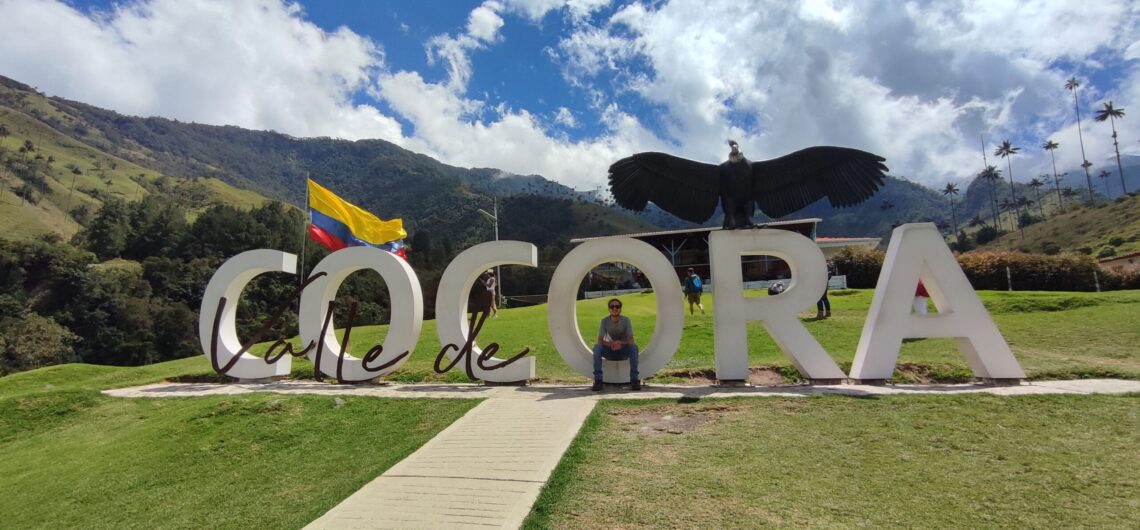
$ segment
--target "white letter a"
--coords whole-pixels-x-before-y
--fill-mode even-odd
[[[955,338],[964,358],[976,377],[991,379],[1022,379],[1025,374],[933,223],[903,224],[893,231],[849,377],[858,380],[883,380],[892,376],[903,338]],[[931,315],[911,314],[916,287],[920,277],[939,313]]]

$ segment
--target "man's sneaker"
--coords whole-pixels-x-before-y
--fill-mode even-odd
[[[595,381],[591,387],[591,391],[596,391],[594,392],[601,391],[603,388],[603,383],[600,381]]]
[[[638,380],[634,380],[636,381],[631,381],[630,388],[634,391],[640,391],[642,387],[640,381]]]

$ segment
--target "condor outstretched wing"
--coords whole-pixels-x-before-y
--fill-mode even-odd
[[[889,170],[883,163],[885,159],[876,155],[856,149],[828,146],[809,147],[775,159],[752,163],[753,187],[753,196],[762,211],[770,217],[778,218],[796,211],[824,197],[828,198],[833,207],[844,207],[859,204],[873,195],[884,182],[884,173]]]
[[[658,152],[646,152],[633,155],[616,162],[609,167],[610,190],[618,204],[629,209],[640,211],[645,208],[647,201],[651,201],[666,211],[682,219],[699,224],[709,219],[715,210],[719,195],[719,166],[698,162]]]

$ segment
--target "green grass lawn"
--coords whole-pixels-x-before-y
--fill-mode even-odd
[[[1098,376],[1140,378],[1140,307],[1140,290],[1099,293],[981,291],[980,296],[1023,367],[1031,378],[1064,378]],[[546,306],[501,310],[499,318],[488,320],[479,338],[479,344],[500,343],[501,358],[527,347],[536,360],[538,380],[548,382],[583,382],[587,380],[570,369],[552,347],[546,320]],[[816,321],[814,308],[800,315],[806,327],[845,370],[852,361],[873,294],[871,290],[832,291],[833,318]],[[907,371],[896,372],[895,379],[903,382],[927,377],[942,381],[965,381],[973,377],[951,339],[930,339],[904,343],[899,361]],[[703,297],[708,315],[687,316],[680,346],[672,361],[655,381],[677,381],[675,375],[693,371],[706,373],[714,368],[713,321],[716,305],[713,296]],[[417,347],[404,367],[386,378],[404,381],[467,381],[461,370],[441,376],[434,373],[431,365],[440,348],[433,321],[426,321]],[[751,366],[776,366],[794,379],[794,370],[758,321],[748,325]],[[655,328],[655,293],[622,296],[625,314],[632,319],[639,342],[644,347]],[[606,312],[604,299],[580,301],[577,309],[580,331],[588,345],[596,338],[597,323]],[[387,329],[384,325],[354,328],[350,347],[359,353],[382,341]],[[294,371],[298,376],[311,374],[311,365],[303,360],[294,361]],[[253,351],[264,353],[265,345]],[[208,372],[204,357],[202,367]]]
[[[961,395],[957,396],[827,397],[713,400],[694,403],[607,401],[599,404],[542,493],[525,527],[530,528],[749,528],[782,526],[805,527],[982,528],[1135,528],[1140,495],[1140,396],[1042,396],[1008,397]]]
[[[7,528],[298,528],[311,521],[418,448],[478,402],[474,400],[416,400],[345,397],[339,407],[332,397],[261,395],[166,399],[124,399],[107,397],[90,390],[51,390],[0,399],[0,510]]]
[[[1062,396],[1005,398],[973,395],[734,400],[691,403],[602,403],[562,463],[528,524],[533,527],[750,527],[763,525],[828,526],[1055,526],[1125,527],[1138,509],[1139,397]],[[135,368],[71,364],[0,377],[0,507],[5,527],[217,527],[294,528],[304,525],[410,453],[476,404],[467,400],[404,400],[346,397],[340,407],[332,397],[263,395],[166,399],[122,399],[103,396],[97,390],[212,374],[207,359],[199,356]],[[1067,377],[1098,374],[1140,378],[1138,293],[982,293],[982,298],[1031,377]],[[549,345],[544,306],[505,310],[487,325],[481,342],[499,342],[507,353],[530,346],[543,381],[579,381]],[[832,293],[834,318],[804,323],[841,364],[850,363],[872,294],[869,290]],[[703,370],[712,368],[712,318],[688,318],[681,348],[669,370]],[[950,341],[928,340],[905,343],[901,360],[952,375],[966,369]],[[462,373],[434,376],[430,366],[438,349],[433,322],[429,322],[408,366],[391,378],[463,381]],[[654,296],[646,294],[622,297],[643,341],[653,332]],[[758,324],[750,326],[751,364],[789,366]],[[591,339],[605,300],[579,303],[583,335]],[[354,343],[363,347],[383,340],[383,326],[354,331]],[[308,375],[308,361],[296,360],[293,372]],[[715,301],[706,296],[706,308],[715,313]]]

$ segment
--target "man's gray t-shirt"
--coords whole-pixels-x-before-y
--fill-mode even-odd
[[[598,335],[604,337],[608,335],[611,340],[631,340],[633,336],[632,324],[629,318],[621,314],[616,322],[609,316],[602,318]]]

